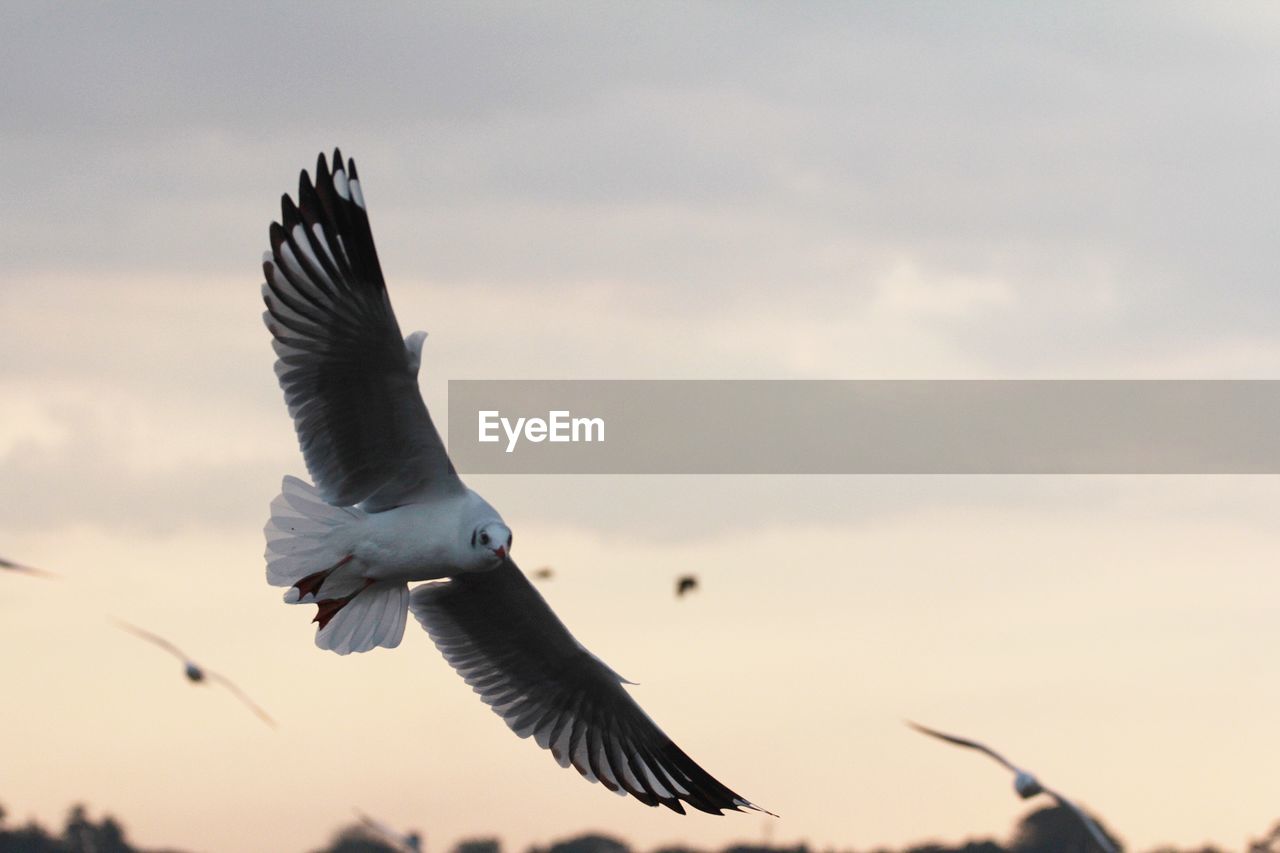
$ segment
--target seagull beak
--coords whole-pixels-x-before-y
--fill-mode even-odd
[[[495,554],[500,560],[505,559],[507,553],[506,546],[500,546],[492,551],[495,553]]]

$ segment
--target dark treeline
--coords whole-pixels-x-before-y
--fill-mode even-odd
[[[1097,853],[1097,848],[1071,813],[1057,806],[1049,806],[1030,813],[1017,823],[1009,839],[1002,841],[991,839],[968,840],[957,844],[930,842],[899,848],[817,850],[804,845],[781,847],[740,843],[717,851],[683,847],[665,847],[650,853]],[[4,809],[0,806],[0,853],[181,853],[176,850],[146,850],[134,846],[127,840],[125,828],[109,814],[94,822],[83,805],[76,805],[69,811],[60,831],[49,830],[32,821],[20,826],[9,823]],[[355,824],[338,830],[328,845],[312,853],[405,853],[405,849],[363,825]],[[625,841],[602,834],[590,833],[565,839],[546,847],[533,847],[525,853],[637,853]],[[503,853],[501,842],[495,838],[468,840],[455,845],[450,853]],[[1243,853],[1280,853],[1280,822],[1264,836],[1251,842]],[[1186,849],[1159,847],[1146,853],[1228,853],[1225,849],[1211,846]]]

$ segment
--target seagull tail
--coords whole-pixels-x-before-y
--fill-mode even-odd
[[[267,581],[274,586],[297,587],[296,602],[316,593],[327,575],[350,558],[349,537],[342,534],[352,525],[362,520],[366,514],[359,509],[339,507],[326,503],[314,487],[294,477],[286,476],[282,484],[282,492],[271,502],[271,516],[264,528],[266,541]]]
[[[372,582],[345,568],[352,562],[350,529],[368,516],[357,508],[338,507],[325,502],[314,487],[294,477],[284,477],[281,493],[271,503],[271,516],[264,529],[266,540],[267,581],[273,586],[288,587],[285,602],[318,605],[316,645],[339,654],[367,651],[377,646],[396,648],[402,638],[408,609],[408,586],[402,582]]]

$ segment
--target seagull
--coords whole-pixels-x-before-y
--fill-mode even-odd
[[[699,582],[696,576],[690,575],[683,575],[677,579],[676,586],[676,594],[677,598],[681,598],[688,593],[696,590],[699,586]]]
[[[118,627],[169,652],[183,662],[185,677],[191,682],[197,684],[209,681],[219,683],[224,686],[264,722],[274,728],[277,724],[263,709],[249,698],[237,685],[221,674],[205,669],[193,661],[172,643],[162,637],[121,620],[114,620]]]
[[[532,738],[561,764],[618,794],[684,814],[684,805],[712,814],[761,809],[712,777],[664,734],[622,686],[629,683],[577,641],[511,558],[512,532],[496,509],[462,482],[429,415],[417,383],[425,331],[402,337],[380,268],[356,164],[334,150],[332,168],[321,153],[313,178],[302,171],[296,200],[283,196],[281,220],[269,227],[270,250],[263,257],[265,318],[277,359],[275,368],[312,483],[286,476],[265,528],[268,583],[285,589],[286,604],[315,604],[316,646],[340,654],[399,646],[410,609],[448,663],[521,738]]]
[[[554,571],[550,566],[545,566],[537,569],[532,572],[533,579],[542,580],[551,580],[554,576]]]
[[[403,853],[421,853],[422,847],[422,838],[418,832],[400,833],[391,826],[364,813],[357,809],[356,813],[364,826],[388,842]]]
[[[917,731],[952,744],[976,750],[987,755],[1014,773],[1014,789],[1021,798],[1028,799],[1044,792],[1074,814],[1085,827],[1100,848],[1107,853],[1117,853],[1116,849],[1097,824],[1084,811],[1058,792],[1044,786],[1030,773],[1016,766],[995,751],[980,743],[937,731],[907,720],[908,725]]]
[[[18,563],[4,558],[0,558],[0,569],[47,578],[56,578],[60,576],[52,572]]]

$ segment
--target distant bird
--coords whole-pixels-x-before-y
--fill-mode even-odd
[[[937,731],[907,720],[908,725],[917,731],[952,744],[976,750],[989,756],[1014,773],[1014,789],[1021,798],[1028,799],[1044,792],[1074,814],[1086,828],[1100,848],[1107,853],[1117,853],[1116,849],[1097,824],[1077,806],[1071,801],[1059,793],[1042,785],[1033,775],[1011,763],[995,751],[980,743]]]
[[[56,578],[60,576],[52,572],[18,563],[4,558],[0,558],[0,569],[12,571],[14,572],[49,578]]]
[[[283,197],[281,222],[269,226],[270,250],[263,257],[265,318],[277,358],[275,369],[314,486],[287,476],[265,528],[268,583],[286,588],[286,603],[317,605],[315,644],[340,655],[399,645],[410,609],[453,668],[520,737],[532,737],[561,764],[619,794],[684,813],[683,803],[708,813],[759,808],[717,781],[677,747],[624,690],[624,679],[578,643],[511,558],[512,532],[495,508],[461,482],[425,406],[417,382],[425,331],[403,337],[389,300],[355,164],[334,151],[332,169],[321,154],[314,180],[303,170],[296,201]],[[499,301],[484,311],[490,345],[510,335],[511,321]]]
[[[183,662],[185,675],[188,680],[197,684],[209,681],[218,683],[225,687],[264,722],[273,727],[277,724],[261,707],[254,702],[236,685],[223,675],[206,669],[196,663],[169,641],[153,633],[121,620],[114,620],[118,627],[169,652]]]
[[[544,566],[531,573],[533,577],[538,580],[551,580],[554,576],[554,570],[550,567]]]
[[[389,825],[370,816],[356,809],[358,816],[365,827],[383,838],[397,850],[401,853],[421,853],[422,847],[422,838],[418,832],[400,833]]]
[[[683,575],[677,579],[675,593],[677,598],[681,598],[688,593],[697,590],[699,586],[699,582],[696,576],[690,575]]]

